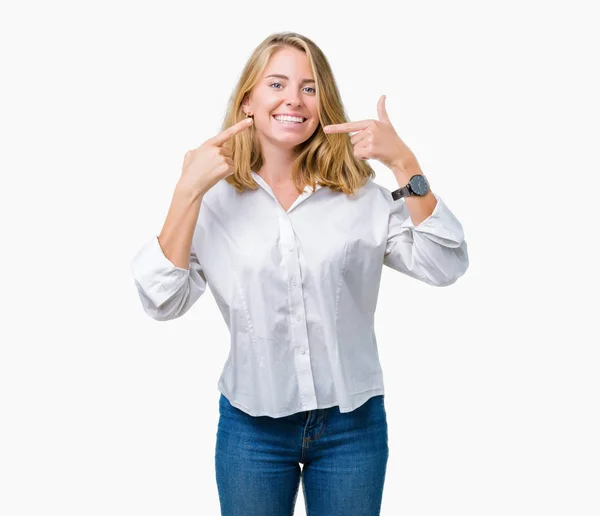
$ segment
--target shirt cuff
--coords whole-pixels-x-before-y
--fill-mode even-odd
[[[432,192],[437,201],[433,211],[430,215],[419,224],[415,226],[409,214],[406,220],[400,226],[400,230],[406,228],[419,233],[433,241],[446,247],[459,247],[464,240],[464,233],[463,228],[460,222],[447,206],[439,195]],[[408,207],[404,208],[408,211]]]
[[[173,264],[165,255],[158,241],[158,236],[155,236],[143,246],[135,256],[131,263],[131,269],[134,278],[137,285],[156,307],[158,307],[178,292],[189,276],[189,269],[183,269]]]

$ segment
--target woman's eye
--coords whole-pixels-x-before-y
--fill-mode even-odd
[[[268,85],[271,87],[277,85],[281,86],[281,83],[275,82]],[[311,87],[306,87],[311,90],[312,90],[312,93],[316,93],[316,91],[315,89]],[[277,89],[281,89],[279,88],[274,88]]]

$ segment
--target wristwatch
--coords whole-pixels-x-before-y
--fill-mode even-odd
[[[428,182],[426,178],[423,174],[414,174],[410,179],[408,183],[404,186],[392,192],[391,193],[393,199],[397,200],[403,197],[414,196],[424,196],[430,191],[430,187]]]

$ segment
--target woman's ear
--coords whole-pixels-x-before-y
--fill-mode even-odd
[[[249,99],[247,95],[242,102],[242,108],[246,116],[251,115],[252,115],[252,113],[249,106]]]

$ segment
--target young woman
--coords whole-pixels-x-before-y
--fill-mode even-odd
[[[385,109],[385,96],[378,103],[378,119],[349,122],[331,68],[322,51],[310,39],[295,33],[279,33],[265,39],[249,58],[231,97],[221,132],[187,154],[162,231],[145,244],[132,261],[132,270],[144,311],[159,321],[183,316],[209,286],[231,333],[230,352],[218,383],[220,395],[215,465],[222,515],[292,515],[301,478],[308,515],[379,515],[389,450],[383,381],[374,328],[374,315],[383,264],[433,286],[450,285],[466,272],[469,261],[462,226],[440,197],[432,192],[415,156],[395,132]],[[373,181],[374,172],[365,159],[377,159],[390,168],[399,185],[393,193]]]

